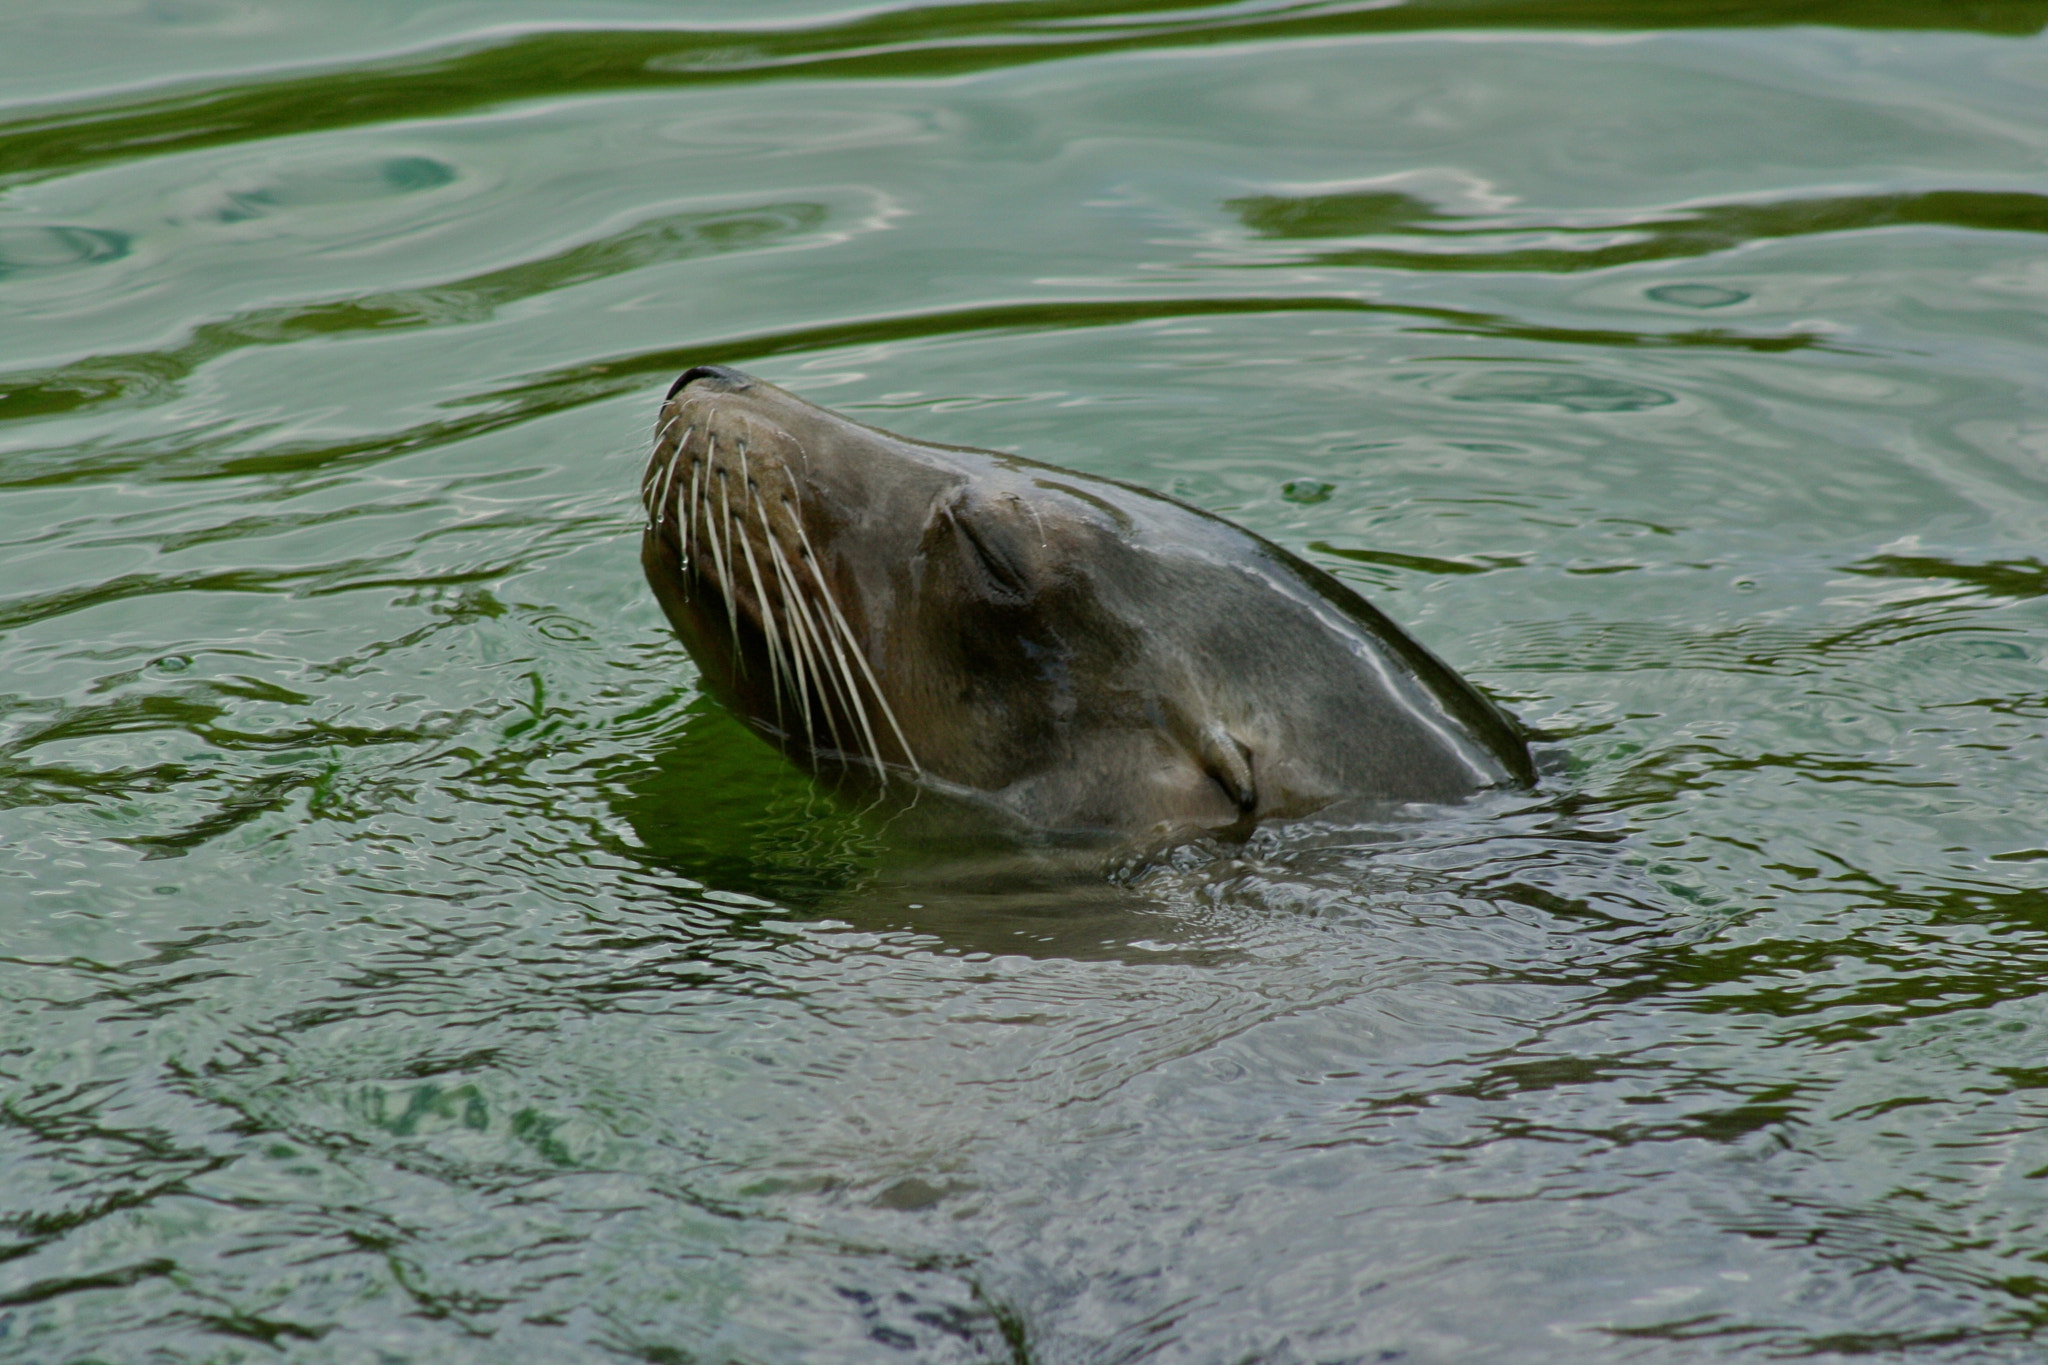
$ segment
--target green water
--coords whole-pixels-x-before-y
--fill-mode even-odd
[[[1177,1362],[2036,1361],[2048,1344],[2048,242],[2048,3],[1032,3],[833,9],[819,3],[30,1],[0,20],[0,1362]],[[1554,740],[1538,798],[1431,817],[1376,841],[1278,831],[1241,850],[1196,849],[1084,895],[891,881],[887,830],[825,798],[706,700],[639,577],[636,482],[661,391],[698,361],[724,361],[913,436],[1004,448],[1176,493],[1336,571]]]

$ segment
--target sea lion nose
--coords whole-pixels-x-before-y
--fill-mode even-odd
[[[703,365],[690,368],[677,379],[665,395],[665,400],[673,397],[691,383],[701,379],[714,381],[720,386],[731,391],[742,390],[752,386],[753,380],[743,373],[729,367],[718,365]]]

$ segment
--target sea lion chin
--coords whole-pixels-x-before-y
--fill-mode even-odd
[[[1306,815],[1342,800],[1443,803],[1534,781],[1528,747],[1513,721],[1340,581],[1236,525],[1148,490],[996,452],[922,442],[865,426],[735,370],[705,365],[682,374],[665,398],[641,491],[648,515],[641,558],[651,586],[710,691],[799,765],[965,795],[1032,829],[1128,835],[1247,831],[1255,821]]]

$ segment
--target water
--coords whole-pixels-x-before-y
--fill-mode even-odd
[[[0,1357],[25,1362],[1409,1361],[2036,1360],[2048,1320],[2048,775],[2048,414],[2048,5],[962,3],[958,5],[164,2],[15,6],[0,37]],[[706,701],[638,576],[635,480],[662,388],[694,362],[726,361],[913,436],[1001,447],[1175,492],[1343,575],[1553,740],[1546,790],[1365,837],[1305,829],[1181,855],[1080,893],[926,879]]]

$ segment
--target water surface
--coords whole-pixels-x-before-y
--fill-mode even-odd
[[[0,1360],[32,1362],[1583,1361],[2039,1359],[2048,1320],[2048,764],[2048,323],[2048,4],[994,2],[893,8],[771,3],[126,1],[16,6],[0,27],[0,825]],[[708,702],[638,576],[636,482],[659,395],[680,368],[730,362],[877,424],[1142,482],[1239,521],[1350,581],[1555,742],[1545,790],[1374,833],[1299,829],[1171,858],[1081,893],[916,878],[873,819],[839,807]]]

